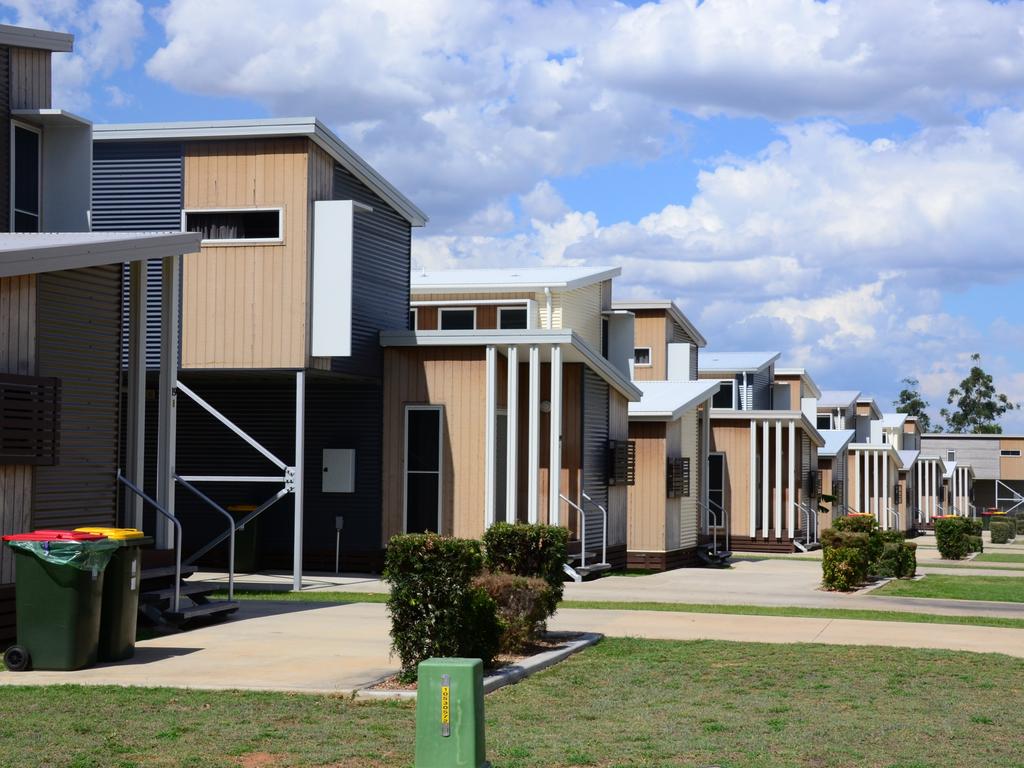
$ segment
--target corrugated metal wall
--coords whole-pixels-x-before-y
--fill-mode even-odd
[[[95,142],[93,159],[92,222],[94,231],[180,231],[183,200],[183,151],[180,143],[118,142]],[[147,366],[155,369],[159,367],[161,263],[155,259],[147,264]],[[124,283],[124,325],[122,331],[122,365],[127,363],[128,279]]]
[[[119,334],[121,319],[121,266],[113,265],[77,270],[45,273],[38,276],[37,322],[37,375],[59,377],[62,383],[61,438],[59,465],[36,468],[33,499],[33,525],[37,527],[63,527],[91,524],[114,524],[116,515],[116,473],[119,458],[118,439],[120,389]]]
[[[774,376],[773,367],[769,366],[747,378],[752,383],[753,393],[753,410],[769,410],[772,406],[772,393]]]
[[[0,231],[6,232],[10,231],[10,138],[11,134],[10,121],[10,49],[6,47],[0,47],[0,135],[7,137],[4,141],[0,141],[0,179],[4,180],[0,185]]]
[[[346,169],[336,164],[334,173],[333,196],[335,200],[354,200],[373,207],[373,213],[358,213],[354,216],[352,354],[349,358],[333,358],[332,371],[378,378],[382,369],[382,354],[379,342],[379,331],[383,329],[404,329],[408,327],[410,283],[411,231],[410,224]]]
[[[583,369],[583,401],[584,409],[583,432],[583,483],[585,492],[597,503],[608,509],[607,463],[609,434],[609,385],[587,367]],[[600,552],[601,515],[592,505],[583,504],[587,516],[588,540],[586,544],[590,551]]]

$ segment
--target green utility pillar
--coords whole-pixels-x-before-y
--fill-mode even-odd
[[[490,768],[485,758],[485,735],[482,663],[480,659],[446,658],[432,658],[419,663],[416,715],[416,737],[415,768]]]

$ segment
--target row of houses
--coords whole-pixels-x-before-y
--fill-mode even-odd
[[[0,114],[11,140],[1,143],[0,226],[6,233],[0,255],[0,518],[4,533],[42,526],[125,523],[156,533],[159,555],[181,547],[188,562],[224,562],[227,514],[233,519],[245,568],[291,568],[298,588],[305,570],[378,570],[391,535],[426,530],[474,538],[498,520],[566,525],[573,537],[572,576],[621,567],[664,569],[720,559],[726,551],[808,548],[834,515],[870,511],[884,527],[913,531],[941,512],[972,513],[975,477],[980,441],[940,449],[941,438],[922,435],[914,418],[885,412],[858,392],[823,392],[805,369],[782,367],[778,352],[715,352],[680,307],[669,301],[632,300],[616,295],[617,268],[575,266],[429,270],[411,268],[411,233],[428,222],[419,208],[315,118],[98,125],[51,106],[51,55],[72,50],[70,35],[0,26]],[[13,563],[0,552],[0,636],[9,628]],[[1014,487],[1006,463],[998,486]]]

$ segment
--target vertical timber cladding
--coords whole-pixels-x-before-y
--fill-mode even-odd
[[[116,473],[118,465],[118,430],[120,385],[121,266],[113,265],[40,274],[37,278],[37,375],[58,377],[62,383],[60,462],[56,466],[36,467],[33,497],[33,527],[60,528],[88,525],[114,525],[116,518]]]
[[[95,142],[93,151],[92,220],[93,231],[175,231],[180,229],[184,179],[182,145],[175,142]],[[158,259],[147,262],[147,311],[146,316],[147,368],[159,369],[162,265]],[[122,305],[122,365],[127,363],[128,285],[128,266],[125,264]]]

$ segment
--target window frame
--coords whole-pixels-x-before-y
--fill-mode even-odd
[[[403,533],[408,533],[408,482],[410,471],[408,467],[409,445],[409,414],[413,411],[434,411],[438,413],[439,424],[438,437],[438,468],[436,472],[438,479],[437,515],[436,528],[436,533],[442,534],[444,479],[444,446],[445,414],[443,405],[423,404],[406,404],[403,413],[403,420],[404,424],[403,435],[402,477],[403,481],[403,504],[402,508],[403,522],[402,529]],[[434,471],[412,470],[416,474],[434,474]]]
[[[833,430],[833,418],[832,414],[824,414],[818,413],[816,415],[815,426],[817,430]],[[823,418],[828,420],[828,426],[822,427],[819,422]]]
[[[26,215],[34,215],[37,219],[37,226],[36,233],[43,232],[43,213],[42,209],[43,193],[43,146],[44,134],[41,128],[12,118],[9,138],[10,176],[9,229],[11,233],[15,232],[15,215],[17,211],[15,205],[16,179],[15,137],[17,128],[24,129],[36,134],[38,138],[37,179],[37,205],[38,213],[34,214],[26,211]]]
[[[474,306],[461,306],[459,307],[438,307],[438,314],[437,328],[439,331],[446,330],[452,330],[456,332],[464,332],[467,330],[477,331],[477,308]],[[472,313],[473,321],[471,329],[443,329],[443,317],[446,312],[465,312],[468,311]]]
[[[201,239],[201,246],[216,246],[277,245],[285,245],[285,237],[284,206],[235,206],[237,207],[189,208],[183,208],[181,214],[181,232],[188,232],[187,225],[188,214],[237,213],[273,212],[278,213],[278,238],[249,238]]]
[[[957,460],[956,457],[957,451],[954,449],[946,449],[946,462],[954,462]]]
[[[418,330],[418,307],[410,307],[409,311],[410,315],[409,319],[410,321],[410,330],[414,331]]]
[[[1000,458],[1019,458],[1023,455],[1021,449],[1000,449]]]
[[[530,321],[528,308],[524,306],[499,306],[497,309],[497,330],[521,330],[519,329],[506,329],[502,327],[502,314],[505,312],[522,312],[524,316],[524,324],[523,329],[530,329]]]
[[[653,367],[653,348],[650,346],[635,346],[633,352],[633,360],[635,368],[648,368]],[[637,352],[641,350],[647,350],[647,356],[648,362],[642,363],[637,362]]]
[[[730,408],[725,408],[714,405],[714,399],[721,391],[721,390],[712,397],[711,404],[711,410],[725,411],[734,410],[738,410],[737,400],[738,390],[735,380],[731,379],[727,379],[718,381],[720,385],[725,384],[732,386],[732,404]]]

